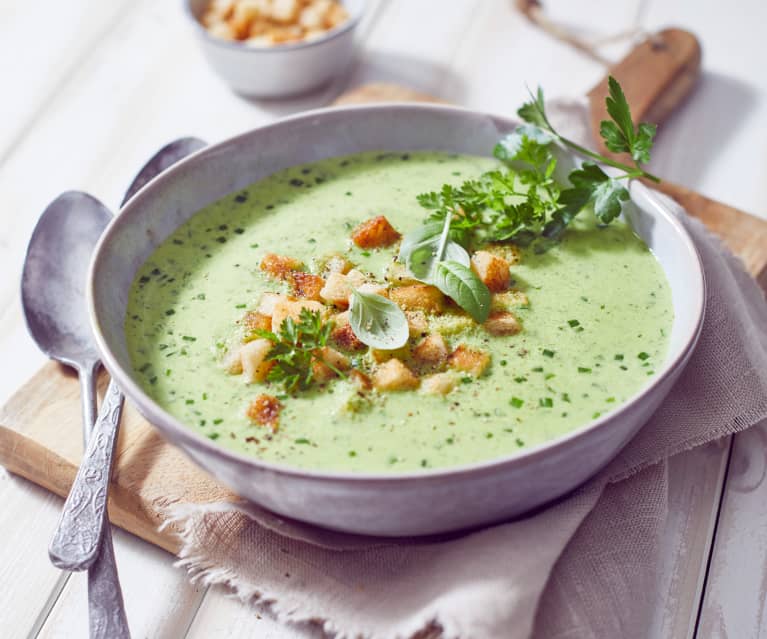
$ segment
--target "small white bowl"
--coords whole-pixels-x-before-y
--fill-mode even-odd
[[[298,94],[320,86],[329,81],[332,76],[342,72],[346,69],[354,54],[354,32],[365,8],[365,0],[345,0],[343,4],[349,13],[347,21],[318,38],[304,42],[263,47],[252,47],[244,43],[225,40],[214,36],[207,31],[200,21],[202,13],[209,0],[184,0],[184,8],[196,32],[204,54],[209,64],[235,92],[251,97],[273,98]]]

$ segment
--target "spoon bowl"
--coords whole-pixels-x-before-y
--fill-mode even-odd
[[[21,285],[22,304],[29,332],[42,351],[50,357],[81,371],[85,369],[92,371],[97,365],[100,358],[94,341],[84,300],[88,268],[94,247],[112,217],[110,211],[96,199],[86,193],[66,192],[53,201],[43,213],[32,235],[24,264]]]

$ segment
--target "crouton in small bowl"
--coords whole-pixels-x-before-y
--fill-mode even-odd
[[[299,94],[321,86],[346,69],[354,55],[354,34],[365,7],[365,0],[224,0],[184,0],[185,8],[209,65],[235,92],[249,97],[272,98]]]

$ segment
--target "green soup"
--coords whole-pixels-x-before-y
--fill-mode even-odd
[[[513,310],[524,330],[514,336],[492,337],[476,326],[445,336],[450,345],[465,344],[491,354],[491,365],[482,377],[463,376],[446,397],[418,392],[371,393],[361,409],[353,382],[341,378],[321,388],[284,396],[276,384],[248,384],[223,370],[220,359],[231,345],[238,319],[256,304],[263,292],[282,288],[259,269],[261,258],[271,252],[298,258],[311,267],[321,256],[340,251],[361,270],[381,277],[396,251],[387,249],[364,251],[349,243],[350,230],[367,218],[382,214],[403,234],[423,223],[424,211],[415,200],[417,194],[479,175],[496,164],[493,159],[435,153],[365,153],[287,169],[206,207],[170,236],[139,270],[130,292],[126,324],[127,344],[137,376],[145,391],[166,410],[198,432],[228,448],[264,459],[306,468],[353,471],[396,471],[449,466],[494,458],[547,441],[578,428],[618,406],[647,384],[664,360],[673,317],[670,289],[660,266],[643,242],[621,221],[602,229],[583,221],[568,230],[560,244],[542,254],[523,249],[520,263],[511,267],[514,288],[524,292],[530,302]],[[264,391],[278,396],[284,406],[276,433],[250,422],[245,411],[254,397]]]

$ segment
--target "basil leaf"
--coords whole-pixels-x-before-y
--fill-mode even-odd
[[[441,241],[441,237],[444,225],[440,222],[431,222],[405,235],[401,245],[398,260],[403,263],[416,279],[428,283],[432,283],[434,270]],[[458,262],[469,267],[470,261],[468,253],[461,245],[454,241],[448,239],[445,245],[443,259]]]
[[[453,261],[443,261],[438,264],[435,274],[434,285],[446,295],[453,299],[459,306],[469,313],[476,322],[481,323],[485,322],[489,315],[491,304],[491,296],[487,287],[472,270],[463,264]]]
[[[370,347],[383,350],[393,350],[404,346],[407,342],[409,335],[409,329],[406,317],[400,307],[383,296],[362,292],[352,289],[352,295],[350,309],[350,322],[352,330],[358,339]]]

